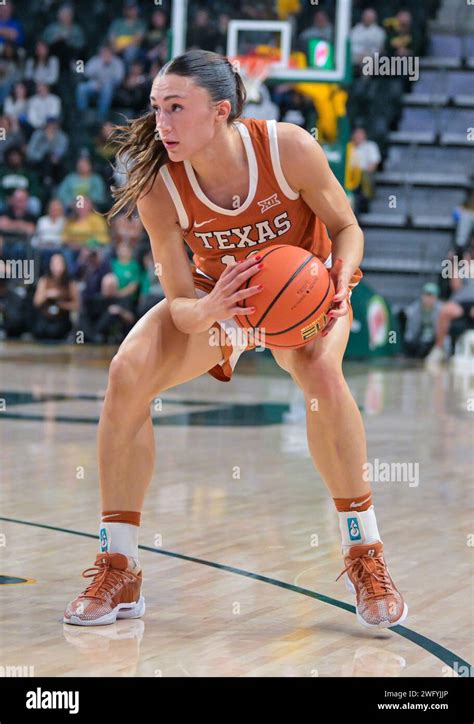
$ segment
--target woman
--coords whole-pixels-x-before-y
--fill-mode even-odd
[[[25,123],[27,118],[28,100],[28,93],[27,88],[24,82],[20,81],[14,84],[11,95],[6,98],[4,106],[4,113],[11,118],[15,118],[20,123]]]
[[[41,40],[38,40],[35,47],[34,56],[26,60],[25,69],[25,79],[37,83],[47,84],[49,86],[55,86],[58,81],[60,68],[59,59],[54,55],[50,55],[50,49],[48,44]]]
[[[93,203],[89,197],[84,195],[82,199],[82,203],[73,207],[72,215],[65,222],[62,233],[62,241],[66,248],[65,253],[69,270],[72,275],[76,272],[75,268],[81,249],[90,244],[97,242],[105,247],[110,241],[109,230],[104,219],[99,213],[95,211]]]
[[[62,254],[56,253],[51,257],[48,272],[39,279],[33,300],[37,312],[32,331],[35,338],[40,339],[60,340],[66,338],[72,327],[70,314],[79,310],[79,293],[76,283],[69,278],[65,260]]]
[[[103,304],[103,311],[95,326],[96,335],[103,338],[99,341],[122,342],[125,336],[131,329],[136,319],[136,311],[139,288],[142,278],[142,270],[137,260],[132,258],[132,250],[128,243],[120,242],[117,246],[117,257],[110,260],[111,272],[102,279],[101,288]]]
[[[110,216],[134,201],[150,238],[154,259],[166,297],[142,317],[124,341],[111,364],[107,391],[99,425],[99,464],[102,504],[101,547],[88,588],[65,608],[64,622],[83,625],[111,623],[117,618],[142,616],[145,607],[141,589],[142,574],[138,554],[138,532],[144,497],[154,470],[154,438],[149,406],[152,399],[163,392],[208,371],[219,380],[230,380],[238,356],[245,350],[224,344],[219,348],[209,343],[209,330],[213,327],[236,331],[237,302],[259,293],[256,285],[237,291],[260,267],[258,252],[275,242],[303,246],[331,265],[331,243],[322,222],[328,226],[335,255],[340,261],[331,268],[337,291],[325,332],[303,348],[272,351],[277,362],[303,390],[307,406],[308,443],[313,460],[333,498],[339,517],[346,584],[357,593],[358,621],[369,626],[391,626],[403,621],[408,611],[386,568],[369,486],[362,473],[367,454],[362,418],[343,376],[341,364],[351,325],[350,291],[360,279],[363,238],[345,194],[331,172],[322,150],[309,133],[294,125],[248,119],[238,122],[246,96],[242,81],[227,59],[211,52],[192,50],[166,64],[154,80],[150,97],[153,111],[122,128],[122,152],[132,159],[127,185],[113,190],[117,197]],[[194,253],[192,270],[183,243],[183,236]],[[309,411],[317,398],[318,418]],[[259,238],[264,218],[267,234]]]
[[[6,40],[3,45],[3,50],[0,56],[0,104],[3,104],[5,100],[10,93],[13,85],[22,79],[24,66],[24,49],[16,46],[12,41]]]
[[[69,252],[69,250],[62,250],[63,242],[62,236],[66,219],[62,203],[58,199],[54,198],[50,200],[47,209],[47,213],[39,218],[37,223],[35,235],[32,240],[32,246],[39,252],[40,268],[41,274],[44,268],[49,267],[49,263],[53,254],[64,251]]]

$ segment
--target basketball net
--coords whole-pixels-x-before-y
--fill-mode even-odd
[[[247,102],[257,103],[261,100],[260,89],[262,84],[268,76],[270,67],[276,58],[263,57],[255,54],[256,55],[238,55],[231,59],[232,64],[235,70],[241,75],[247,94]]]

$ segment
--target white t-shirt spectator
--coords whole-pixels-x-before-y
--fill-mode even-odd
[[[378,146],[375,142],[367,140],[356,146],[354,146],[353,157],[354,162],[360,167],[362,171],[369,171],[371,166],[374,164],[378,165],[381,160],[381,155]]]
[[[17,119],[21,116],[27,114],[28,104],[28,99],[14,99],[13,96],[8,96],[5,100],[4,109],[4,113],[9,116]]]
[[[358,23],[352,29],[350,34],[351,38],[351,47],[353,63],[360,63],[363,57],[367,56],[371,56],[376,52],[381,52],[385,46],[386,33],[384,29],[375,23],[367,26],[362,23]]]
[[[39,218],[36,228],[35,235],[32,240],[32,245],[36,247],[44,245],[53,245],[60,246],[63,244],[62,235],[66,217],[62,216],[54,220],[48,215],[46,215]]]
[[[47,118],[51,116],[59,117],[61,113],[61,99],[56,95],[50,93],[44,97],[37,94],[31,97],[28,102],[27,121],[35,128],[39,128],[45,125]]]
[[[48,57],[46,64],[35,65],[35,58],[28,58],[26,62],[24,77],[28,80],[32,80],[36,83],[41,83],[46,84],[49,86],[56,84],[59,77],[59,61],[57,57],[53,55]]]

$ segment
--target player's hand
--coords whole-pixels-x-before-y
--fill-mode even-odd
[[[339,318],[347,314],[349,310],[348,298],[350,275],[344,267],[341,259],[336,259],[330,271],[330,275],[333,281],[335,292],[332,304],[328,313],[329,321],[320,336],[325,337],[334,326]]]
[[[206,309],[206,315],[215,320],[223,320],[238,315],[245,315],[256,310],[253,306],[242,308],[236,304],[262,291],[263,286],[259,285],[250,286],[246,289],[238,290],[249,278],[263,268],[262,257],[258,254],[251,256],[243,261],[227,266],[219,278],[211,292],[201,300]]]

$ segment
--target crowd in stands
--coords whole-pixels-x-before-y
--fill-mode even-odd
[[[21,4],[7,0],[0,7],[0,313],[4,331],[10,338],[27,333],[38,339],[74,339],[79,330],[89,342],[120,341],[141,315],[165,295],[155,274],[148,238],[136,213],[128,220],[122,212],[108,226],[101,214],[111,209],[110,185],[125,182],[112,168],[116,148],[110,140],[113,124],[146,112],[151,82],[168,57],[170,19],[162,5],[103,0],[94,8],[88,3],[58,4],[57,0],[47,0],[30,14]],[[374,105],[375,83],[401,80],[364,77],[360,67],[365,57],[372,54],[407,55],[423,52],[429,6],[435,6],[438,0],[427,0],[424,10],[416,0],[407,0],[402,11],[394,0],[375,4],[361,0],[355,0],[351,36],[355,82],[349,92],[348,111],[353,130],[348,150],[353,180],[351,194],[356,212],[366,210],[373,194],[374,176],[383,159],[385,134],[396,121],[396,103]],[[312,37],[334,40],[334,2],[307,3],[285,0],[231,3],[227,0],[211,0],[195,7],[186,40],[187,48],[197,47],[225,53],[228,23],[232,17],[252,19],[290,19],[298,49],[304,53]],[[294,85],[262,85],[260,101],[248,108],[247,115],[291,121],[310,128],[314,123],[314,102]],[[416,314],[407,313],[407,350],[416,354],[413,331],[440,307],[432,286],[424,290]],[[34,258],[39,273],[31,288],[8,276],[9,261]],[[458,212],[463,236],[474,213],[472,198]],[[374,123],[379,109],[387,124]],[[428,336],[426,331],[420,334],[423,344]],[[392,99],[401,91],[396,87]]]

